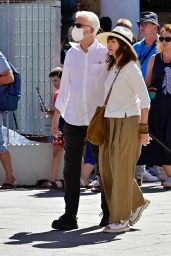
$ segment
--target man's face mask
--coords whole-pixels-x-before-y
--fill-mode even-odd
[[[79,42],[83,40],[84,39],[83,28],[79,28],[75,26],[74,27],[72,31],[72,37],[75,42]]]

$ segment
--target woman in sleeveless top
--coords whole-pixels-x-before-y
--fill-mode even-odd
[[[167,147],[171,149],[171,24],[167,24],[161,29],[161,33],[159,38],[158,49],[158,54],[152,56],[149,62],[147,72],[146,83],[148,87],[152,87],[156,88],[156,96],[151,102],[151,106],[149,114],[149,129],[152,135],[153,135],[166,145]],[[154,165],[158,165],[163,166],[165,172],[167,176],[167,178],[163,185],[165,187],[171,187],[171,154],[154,140],[153,140],[147,148],[143,148],[141,156],[139,160],[139,164]]]

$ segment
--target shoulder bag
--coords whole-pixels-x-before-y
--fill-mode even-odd
[[[114,82],[115,82],[118,75],[120,71],[120,69],[119,69],[113,81],[109,91],[106,98],[103,106],[97,106],[95,113],[92,118],[88,127],[87,132],[87,140],[91,143],[95,145],[100,145],[104,142],[106,126],[106,121],[104,115],[106,106],[108,102],[112,89]]]

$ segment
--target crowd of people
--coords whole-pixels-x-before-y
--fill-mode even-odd
[[[159,25],[157,13],[151,12],[142,12],[138,24],[140,35],[136,37],[132,32],[132,24],[130,20],[122,18],[117,21],[115,27],[112,31],[110,18],[105,17],[100,21],[96,14],[88,11],[78,11],[75,15],[75,22],[70,31],[71,39],[67,41],[67,47],[61,50],[62,68],[58,67],[52,70],[49,75],[55,90],[52,109],[45,114],[53,116],[51,130],[53,137],[53,160],[51,168],[51,176],[47,183],[47,187],[56,190],[64,190],[65,209],[64,214],[52,222],[52,228],[60,230],[70,230],[78,228],[77,216],[80,196],[80,187],[89,188],[94,192],[101,191],[101,198],[102,218],[98,226],[104,227],[103,231],[108,233],[123,232],[129,231],[131,226],[139,220],[144,210],[149,205],[150,201],[142,195],[141,187],[143,179],[147,181],[158,181],[160,177],[160,171],[151,173],[159,166],[164,172],[167,178],[161,183],[164,188],[171,188],[171,154],[167,149],[171,148],[171,108],[170,104],[171,90],[171,24],[164,25],[159,32]],[[106,105],[104,117],[106,122],[106,128],[104,141],[99,147],[88,142],[86,138],[87,128],[95,112],[97,106],[102,106],[110,90],[110,95]],[[6,172],[6,180],[2,186],[14,185],[15,180],[11,165],[5,166],[4,156],[9,154],[1,139],[1,160]],[[63,175],[62,179],[55,180],[63,147],[65,152]],[[11,76],[11,72],[3,57],[4,64],[0,68],[0,79],[5,75]],[[88,182],[93,171],[96,178],[91,184]],[[137,38],[142,38],[138,42]]]
[[[157,45],[161,43],[161,39],[158,43],[158,30],[159,26],[157,14],[150,12],[146,12],[142,13],[138,25],[143,39],[135,44],[135,36],[131,33],[132,25],[128,19],[118,19],[116,27],[112,32],[102,32],[96,37],[100,24],[97,18],[91,12],[77,12],[76,17],[75,24],[72,31],[72,38],[76,43],[66,54],[63,70],[62,84],[58,99],[55,104],[55,111],[52,122],[52,132],[55,137],[58,137],[58,121],[61,114],[66,122],[64,128],[65,158],[64,165],[65,213],[58,219],[53,221],[52,228],[64,230],[78,228],[77,219],[78,206],[79,202],[80,184],[81,166],[83,150],[87,127],[98,105],[102,105],[113,80],[115,79],[109,100],[105,110],[106,128],[106,133],[104,142],[98,149],[91,145],[96,165],[100,183],[102,199],[102,207],[103,217],[99,225],[105,227],[103,232],[113,232],[128,231],[139,219],[143,211],[150,203],[148,199],[144,198],[140,189],[134,177],[139,181],[137,173],[135,177],[135,169],[140,168],[142,173],[147,170],[146,167],[159,165],[162,166],[167,166],[166,171],[167,177],[164,186],[169,187],[170,176],[168,162],[150,162],[146,159],[142,163],[140,155],[143,145],[143,150],[148,149],[151,139],[149,133],[152,129],[149,121],[151,114],[150,106],[151,104],[147,86],[151,88],[151,82],[145,83],[147,72],[147,78],[149,72],[147,67],[151,56],[157,53]],[[86,186],[88,186],[87,180],[95,164],[90,162],[86,179]],[[164,151],[162,148],[158,147],[159,154]],[[166,138],[164,142],[169,148],[169,143]],[[150,174],[156,182],[158,178]],[[140,159],[137,167],[135,166],[140,156]],[[142,176],[140,176],[140,186],[142,181]],[[164,135],[158,137],[163,140]],[[73,190],[73,181],[76,187]],[[168,38],[166,44],[170,44]],[[97,98],[92,98],[95,94]],[[169,159],[169,154],[165,153]]]

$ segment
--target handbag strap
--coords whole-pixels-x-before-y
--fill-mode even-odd
[[[148,51],[142,58],[140,61],[141,66],[142,65],[151,52],[156,45],[156,41],[154,41],[152,45]]]
[[[109,91],[106,97],[104,104],[105,107],[107,104],[112,90],[114,82],[115,82],[118,75],[120,71],[120,67],[113,81]]]

